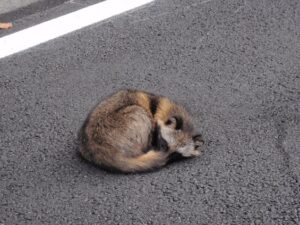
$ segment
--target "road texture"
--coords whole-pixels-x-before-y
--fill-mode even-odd
[[[68,1],[69,0],[0,0],[0,20],[3,21],[12,21],[26,16],[34,13],[40,11],[52,8],[53,7]]]
[[[298,0],[251,1],[225,0],[198,1],[156,0],[152,4],[89,27],[0,61],[0,124],[0,224],[150,224],[263,225],[300,224],[300,75],[300,47],[299,38],[300,4]],[[116,90],[129,87],[143,89],[168,96],[187,106],[195,120],[195,124],[202,132],[206,141],[202,157],[174,163],[156,172],[133,175],[111,174],[85,162],[76,153],[76,133],[88,112],[98,101]],[[47,12],[39,12],[19,22],[20,26],[29,22],[35,23],[41,15],[46,16]]]
[[[13,11],[19,8],[25,7],[31,4],[40,1],[38,0],[6,0],[0,0],[0,14],[1,14]]]

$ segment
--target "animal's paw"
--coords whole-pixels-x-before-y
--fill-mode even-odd
[[[191,157],[196,157],[201,155],[201,151],[199,150],[195,150],[191,153]]]
[[[200,155],[200,152],[201,148],[204,144],[204,141],[202,135],[198,134],[199,135],[195,135],[193,138],[195,149],[195,150],[199,152]]]

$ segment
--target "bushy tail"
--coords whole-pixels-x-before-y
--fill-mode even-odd
[[[142,172],[152,170],[161,167],[167,163],[169,154],[165,152],[151,150],[146,153],[137,157],[130,158],[119,155],[116,158],[115,164],[116,168],[117,169],[123,172]]]

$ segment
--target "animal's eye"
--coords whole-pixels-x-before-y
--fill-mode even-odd
[[[168,126],[170,126],[177,130],[178,130],[182,129],[183,125],[183,121],[181,117],[180,117],[174,116],[176,117],[171,117],[171,118],[167,120],[165,124]]]
[[[168,126],[173,124],[173,121],[170,119],[168,119],[166,123],[167,126],[168,124]]]

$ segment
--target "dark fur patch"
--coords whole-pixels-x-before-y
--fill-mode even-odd
[[[177,130],[182,129],[183,125],[183,119],[181,117],[175,116],[176,121],[176,125],[175,129]]]
[[[168,144],[165,139],[164,140],[162,136],[161,135],[160,126],[156,126],[154,129],[152,136],[152,142],[151,144],[155,150],[163,151],[167,151],[169,148]]]
[[[149,96],[150,100],[150,110],[153,116],[154,116],[157,110],[157,109],[159,102],[159,97],[158,97],[154,95],[151,95]]]
[[[178,161],[186,159],[179,153],[175,152],[173,153],[169,156],[169,158],[168,162],[170,163],[177,162]]]

